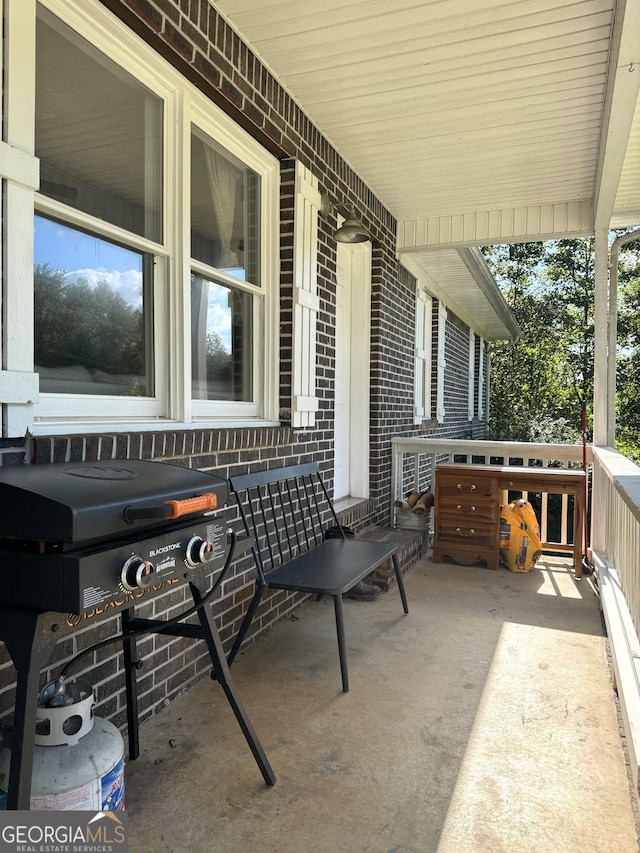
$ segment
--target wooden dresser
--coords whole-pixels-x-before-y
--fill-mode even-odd
[[[574,495],[575,501],[573,519],[573,544],[571,550],[573,554],[576,577],[581,577],[581,569],[585,475],[583,471],[558,468],[532,468],[444,463],[436,466],[435,491],[435,533],[433,551],[433,561],[440,562],[447,556],[462,564],[469,565],[484,559],[489,568],[498,569],[500,564],[500,508],[505,491],[524,491]],[[556,543],[543,543],[543,550],[563,550]]]

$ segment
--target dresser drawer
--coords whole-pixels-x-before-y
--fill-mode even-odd
[[[499,517],[499,503],[494,499],[479,496],[481,500],[475,500],[471,497],[462,496],[457,499],[449,498],[437,501],[436,506],[436,516],[448,515],[450,519],[457,519],[459,523],[475,526],[482,524],[496,523]]]
[[[436,538],[439,544],[447,543],[472,546],[493,546],[497,547],[499,543],[497,527],[492,523],[487,524],[482,522],[475,524],[472,520],[452,517],[449,513],[438,518],[436,525]]]
[[[443,472],[436,468],[436,498],[442,498],[448,501],[465,497],[470,498],[484,498],[493,497],[497,492],[497,479],[493,477],[475,476],[471,473]]]

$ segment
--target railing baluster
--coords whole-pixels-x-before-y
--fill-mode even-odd
[[[544,542],[548,542],[548,493],[542,493],[541,498],[541,517],[540,521],[541,533],[541,540]]]
[[[568,495],[564,494],[562,496],[561,508],[562,506],[561,515],[561,543],[566,544],[568,541],[568,526],[567,522],[568,516]]]

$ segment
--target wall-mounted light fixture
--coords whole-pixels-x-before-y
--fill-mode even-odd
[[[335,209],[346,212],[346,218],[342,225],[334,231],[333,237],[337,242],[354,244],[369,241],[371,238],[369,233],[362,223],[357,217],[353,206],[333,202],[326,193],[321,196],[322,203],[321,214],[327,220]]]

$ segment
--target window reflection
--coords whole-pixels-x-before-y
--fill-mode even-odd
[[[191,254],[194,259],[254,284],[260,284],[258,256],[259,246],[258,234],[259,188],[259,177],[243,163],[195,129],[191,139]]]
[[[36,215],[35,234],[34,310],[35,314],[35,369],[40,375],[40,392],[132,396],[149,396],[153,395],[151,318],[146,295],[151,290],[152,257]]]
[[[44,8],[38,5],[37,32],[35,153],[40,160],[40,193],[131,232],[158,242],[162,241],[162,138],[163,104],[159,98]]]
[[[234,289],[196,275],[191,276],[191,296],[192,384],[193,400],[216,400],[253,401],[253,343],[252,296],[248,293]]]

